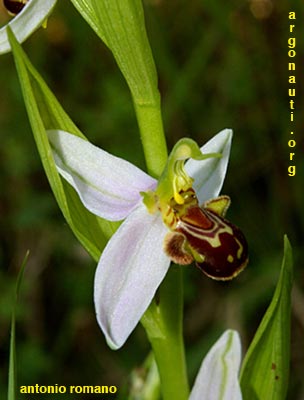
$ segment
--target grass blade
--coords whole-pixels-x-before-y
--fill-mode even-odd
[[[9,370],[8,377],[8,400],[16,400],[16,389],[17,385],[16,383],[17,379],[16,360],[15,332],[16,318],[16,311],[18,300],[19,293],[24,271],[29,255],[29,251],[27,251],[22,263],[17,279],[13,306],[12,313],[11,327],[10,346]]]

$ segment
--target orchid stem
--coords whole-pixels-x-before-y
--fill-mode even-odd
[[[183,307],[182,272],[181,267],[171,267],[166,278],[160,288],[159,293],[159,301],[157,305],[155,300],[146,312],[141,321],[148,334],[158,367],[160,377],[162,394],[164,400],[187,400],[189,395],[189,391],[182,331]]]
[[[143,105],[136,102],[134,104],[142,142],[148,173],[158,179],[165,167],[167,160],[167,149],[165,137],[163,129],[162,119],[161,115],[160,104]]]
[[[181,267],[170,267],[169,271],[159,290],[159,303],[154,299],[141,321],[145,329],[150,340],[157,364],[160,376],[163,400],[184,400],[188,399],[189,391],[184,349],[182,323],[183,321],[183,291],[182,272]],[[167,160],[167,150],[161,115],[160,104],[144,105],[135,102],[135,108],[148,172],[154,177],[159,178],[165,167]]]

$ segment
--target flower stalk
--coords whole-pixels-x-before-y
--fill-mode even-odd
[[[189,389],[185,359],[185,355],[182,330],[183,312],[183,290],[182,271],[180,267],[171,267],[165,279],[160,287],[158,302],[154,300],[141,321],[146,330],[154,352],[160,376],[163,398],[168,399],[187,400],[189,395]]]
[[[186,400],[189,395],[189,388],[185,358],[182,323],[183,319],[183,289],[182,272],[181,268],[174,268],[171,266],[159,290],[159,294],[158,302],[155,298],[142,318],[141,322],[145,329],[153,350],[160,376],[162,393],[164,400],[176,399],[177,400]],[[162,120],[160,104],[154,104],[150,106],[142,105],[134,102],[135,109],[141,137],[148,173],[154,177],[159,178],[165,167],[167,160],[167,149]]]
[[[164,169],[167,159],[167,149],[162,120],[160,105],[160,103],[151,105],[141,104],[135,100],[134,105],[137,119],[139,127],[142,144],[148,172],[152,177],[158,178]]]

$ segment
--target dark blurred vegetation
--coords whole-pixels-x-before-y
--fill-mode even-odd
[[[231,196],[232,204],[228,217],[245,231],[250,247],[250,264],[234,282],[220,283],[210,280],[193,267],[185,268],[185,335],[191,381],[206,351],[225,328],[236,328],[241,332],[244,353],[269,303],[278,277],[282,256],[284,232],[288,235],[294,250],[295,268],[295,284],[293,296],[290,388],[288,399],[304,399],[303,375],[304,301],[303,239],[304,235],[304,151],[303,120],[304,4],[298,0],[280,0],[219,1],[145,0],[147,29],[157,66],[162,97],[165,128],[170,149],[181,136],[190,136],[202,144],[223,128],[233,127],[234,135],[230,164],[223,191]],[[57,207],[42,169],[25,110],[11,54],[0,58],[1,209],[0,330],[0,393],[6,394],[7,368],[12,295],[18,268],[28,248],[30,256],[23,283],[17,323],[17,345],[19,385],[41,384],[116,385],[120,388],[127,383],[130,370],[141,365],[149,348],[143,329],[138,327],[121,351],[113,352],[108,348],[95,320],[92,293],[95,264],[73,237]],[[136,122],[128,89],[111,55],[67,0],[61,0],[48,23],[48,29],[36,33],[23,45],[30,58],[70,115],[90,140],[111,152],[145,168]],[[297,11],[295,34],[297,39],[295,121],[291,128],[289,117],[287,40],[289,35],[288,11]],[[288,177],[290,129],[294,131],[296,176]],[[1,11],[0,17],[3,24],[5,14]]]

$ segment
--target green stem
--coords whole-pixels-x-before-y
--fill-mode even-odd
[[[141,138],[148,172],[154,177],[159,178],[159,177],[164,169],[167,161],[167,149],[163,127],[160,106],[160,104],[153,104],[149,105],[145,104],[139,104],[138,102],[134,102],[137,119],[140,131]]]
[[[159,301],[154,300],[142,318],[141,322],[146,330],[149,339],[151,343],[157,364],[160,376],[163,400],[184,400],[188,399],[189,393],[183,338],[182,321],[183,323],[183,298],[182,271],[181,267],[173,267],[171,266],[167,275],[159,290]],[[154,177],[159,178],[166,165],[167,159],[167,150],[161,115],[160,101],[150,104],[144,104],[134,101],[136,114],[137,118],[148,171]]]
[[[180,266],[177,267],[171,267],[166,278],[160,288],[158,302],[154,301],[146,312],[141,321],[146,330],[153,349],[160,376],[162,393],[164,400],[188,400],[189,391],[182,331],[183,307],[182,271]]]

